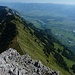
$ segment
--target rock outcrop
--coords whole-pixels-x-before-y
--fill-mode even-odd
[[[15,50],[11,48],[9,49],[4,52],[0,54],[0,75],[59,75],[58,71],[54,71],[51,69],[45,66],[39,61],[35,60],[35,61],[32,59],[31,58],[28,54],[22,55],[22,56]]]

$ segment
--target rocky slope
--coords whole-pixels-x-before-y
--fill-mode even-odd
[[[53,70],[45,66],[39,61],[31,59],[31,57],[27,54],[21,56],[17,51],[11,48],[9,49],[4,52],[0,54],[0,75],[59,75],[57,71],[53,71]]]

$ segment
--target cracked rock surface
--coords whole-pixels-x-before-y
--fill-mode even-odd
[[[11,48],[9,49],[4,52],[0,54],[0,75],[59,75],[58,71],[54,71],[51,69],[45,66],[41,63],[41,61],[31,59],[31,57],[27,54],[21,56],[17,51]]]

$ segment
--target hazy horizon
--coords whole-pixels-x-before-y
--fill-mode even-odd
[[[39,1],[35,0],[11,0],[13,1],[7,0],[2,0],[4,1],[0,0],[0,2],[7,3],[13,2],[13,3],[17,2],[26,3],[47,3],[60,4],[71,4],[75,5],[75,0],[62,0],[64,1],[56,0],[49,0],[51,1],[47,0],[37,0]]]

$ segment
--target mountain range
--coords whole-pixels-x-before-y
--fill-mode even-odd
[[[51,30],[49,29],[41,29],[37,28],[30,22],[26,20],[15,10],[9,8],[5,6],[0,6],[0,53],[1,53],[10,48],[16,49],[21,55],[26,54],[30,55],[34,60],[37,59],[35,60],[40,60],[44,65],[49,67],[53,69],[54,70],[59,71],[60,74],[58,75],[74,75],[75,69],[72,68],[73,64],[74,66],[75,61],[75,57],[74,53],[65,46],[60,43],[53,35]]]

